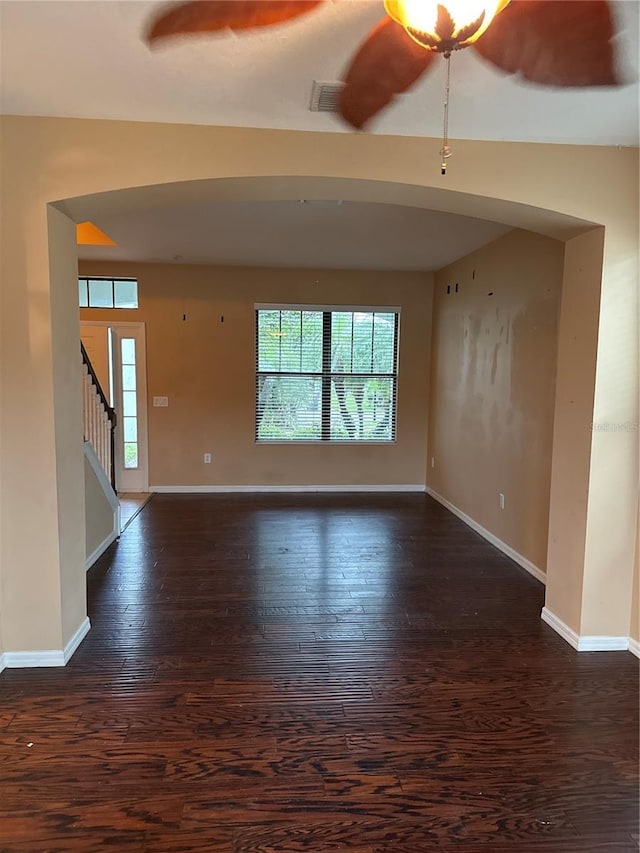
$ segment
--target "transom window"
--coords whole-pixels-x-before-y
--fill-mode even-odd
[[[396,426],[397,362],[399,310],[390,308],[359,308],[348,310],[299,306],[265,306],[256,306],[256,409],[255,432],[257,441],[344,441],[391,442],[395,440]]]
[[[110,278],[97,277],[93,278],[79,278],[79,307],[102,308],[134,309],[138,308],[138,284],[136,279],[126,278]]]

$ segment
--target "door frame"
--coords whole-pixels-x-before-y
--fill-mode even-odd
[[[126,336],[126,330],[138,333],[136,340],[136,379],[138,399],[143,404],[138,406],[138,435],[145,437],[143,442],[138,441],[138,471],[140,475],[140,485],[135,491],[145,493],[149,491],[148,445],[149,441],[148,424],[147,374],[146,353],[146,325],[144,321],[116,320],[112,321],[96,320],[80,320],[80,329],[84,326],[97,326],[106,327],[114,333],[116,340]],[[112,345],[110,369],[113,375],[114,393],[114,408],[116,412],[115,455],[116,491],[121,493],[120,473],[123,469],[123,451],[121,391],[121,377],[117,369],[120,364],[120,356]]]

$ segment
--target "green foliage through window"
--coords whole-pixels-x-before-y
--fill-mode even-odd
[[[396,420],[398,312],[393,311],[339,311],[278,308],[261,308],[256,311],[256,437],[258,441],[394,441]]]

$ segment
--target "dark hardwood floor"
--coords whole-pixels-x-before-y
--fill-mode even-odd
[[[65,670],[6,670],[0,677],[0,851],[38,853],[121,851],[125,853],[282,853],[286,851],[397,853],[490,851],[494,853],[582,853],[586,851],[638,851],[638,661],[629,653],[576,653],[540,620],[543,587],[428,497],[416,495],[156,496],[88,575],[91,631]]]

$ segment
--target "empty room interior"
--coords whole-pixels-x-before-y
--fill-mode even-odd
[[[573,30],[555,89],[506,75],[494,49],[518,15],[544,15],[551,4],[494,3],[495,21],[475,39],[453,29],[455,57],[421,59],[443,36],[443,11],[423,45],[393,3],[205,3],[216,23],[174,19],[163,3],[2,2],[2,233],[0,643],[0,851],[27,853],[118,850],[127,853],[334,853],[639,851],[638,767],[640,610],[638,195],[638,3],[557,2],[559,28],[580,4],[586,41],[593,13],[605,37],[591,82],[570,83]],[[381,50],[400,50],[418,83],[393,83],[396,101],[379,106],[375,86],[362,97],[346,68],[367,37]],[[379,62],[364,42],[358,74]],[[172,39],[181,26],[200,30],[197,38]],[[55,58],[71,35],[79,49]],[[601,70],[613,56],[616,79]]]

